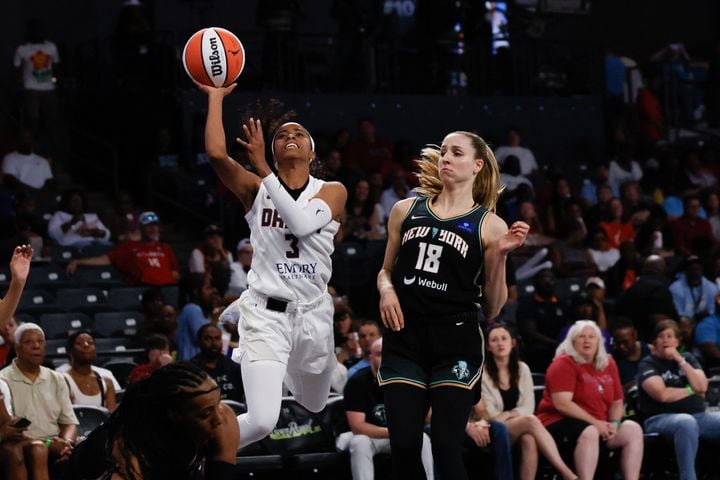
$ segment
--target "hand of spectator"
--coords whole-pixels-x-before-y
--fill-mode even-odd
[[[381,293],[380,306],[381,319],[382,319],[384,325],[394,331],[398,331],[404,328],[404,318],[398,297],[393,287],[383,288]]]
[[[24,432],[28,427],[22,428],[13,426],[12,423],[18,418],[13,418],[12,420],[7,422],[0,427],[0,437],[3,442],[8,441],[10,442],[15,441],[20,441],[25,439]]]
[[[498,247],[500,251],[506,254],[522,246],[528,234],[530,228],[527,223],[521,221],[517,221],[512,224],[510,228],[498,241]]]
[[[195,84],[200,90],[209,95],[220,95],[221,97],[225,97],[233,91],[238,84],[234,83],[226,87],[214,87],[201,84],[193,79],[192,79]]]
[[[10,263],[10,269],[14,280],[24,283],[27,279],[30,267],[30,263],[33,255],[33,250],[31,245],[22,245],[15,247]]]
[[[72,444],[66,440],[62,438],[58,437],[54,437],[49,447],[50,458],[56,459],[55,462],[62,462],[67,460],[72,452],[73,448]]]
[[[597,421],[594,425],[597,429],[602,440],[606,441],[614,435],[611,429],[615,427],[611,423],[603,421]]]
[[[71,275],[74,274],[77,269],[79,265],[77,260],[73,260],[68,263],[68,264],[66,268],[67,273]]]
[[[466,433],[474,442],[478,447],[485,447],[489,445],[491,440],[489,430],[490,430],[490,426],[486,421],[482,420],[477,422],[468,422],[465,429]]]
[[[250,162],[260,177],[263,178],[272,173],[267,163],[265,156],[265,143],[263,134],[261,120],[250,118],[248,124],[243,124],[242,128],[247,141],[237,138],[236,140],[246,151]]]
[[[172,356],[168,353],[163,353],[158,357],[158,361],[162,367],[174,361]]]

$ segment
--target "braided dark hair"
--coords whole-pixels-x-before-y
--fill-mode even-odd
[[[111,455],[113,443],[122,453],[127,477],[132,480],[143,478],[147,480],[157,478],[186,478],[197,462],[200,445],[186,434],[182,424],[185,420],[179,411],[185,401],[213,390],[203,390],[199,388],[210,376],[198,366],[189,362],[178,362],[169,364],[153,372],[151,376],[133,385],[129,386],[120,405],[107,421],[108,433],[108,455]],[[140,471],[136,471],[131,462],[133,456],[137,459]]]

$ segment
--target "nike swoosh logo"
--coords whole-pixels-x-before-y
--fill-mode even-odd
[[[323,209],[317,209],[315,213],[316,216],[320,213],[324,211]]]
[[[407,277],[404,277],[403,281],[405,285],[411,285],[415,282],[416,278],[414,275],[413,277],[408,279]]]
[[[425,216],[418,216],[412,215],[411,218],[413,220],[417,219],[428,218]]]
[[[464,324],[464,322],[459,322],[455,323],[456,326],[460,326]]]

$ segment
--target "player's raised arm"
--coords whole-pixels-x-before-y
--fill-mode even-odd
[[[224,185],[235,194],[245,207],[246,212],[251,206],[260,183],[260,178],[247,170],[228,155],[226,144],[226,139],[222,117],[223,99],[234,90],[236,84],[218,88],[206,86],[195,82],[199,89],[208,94],[208,111],[205,132],[205,148],[211,164]]]

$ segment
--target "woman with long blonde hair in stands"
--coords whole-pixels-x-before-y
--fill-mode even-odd
[[[388,239],[384,262],[376,283],[381,296],[380,307],[382,321],[389,330],[384,334],[383,359],[378,374],[378,380],[384,391],[394,467],[398,478],[425,478],[421,458],[423,428],[428,409],[432,408],[431,430],[433,455],[439,477],[460,480],[468,478],[462,459],[462,443],[471,408],[478,401],[476,385],[482,373],[484,343],[478,316],[496,317],[506,300],[505,263],[509,252],[521,246],[529,229],[527,224],[517,221],[510,228],[493,212],[500,192],[499,171],[494,155],[483,139],[474,133],[458,131],[446,135],[440,148],[423,149],[420,165],[418,197],[399,201],[392,209],[388,222]]]

